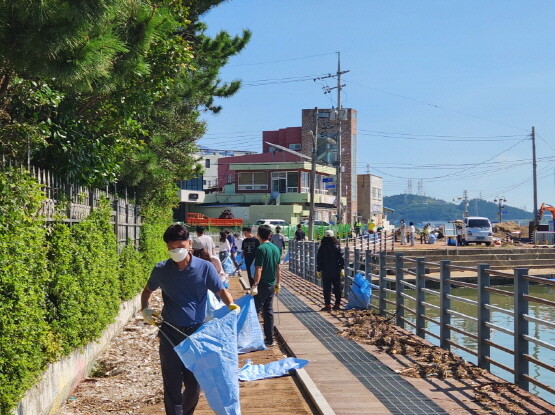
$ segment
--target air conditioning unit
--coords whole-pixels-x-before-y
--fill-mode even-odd
[[[203,203],[205,199],[205,192],[203,191],[183,190],[179,190],[179,194],[178,195],[180,199],[180,202],[191,203]]]

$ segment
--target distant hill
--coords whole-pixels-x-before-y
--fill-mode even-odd
[[[388,208],[394,209],[396,211],[387,215],[390,222],[397,222],[401,219],[417,223],[446,221],[463,218],[464,210],[464,202],[456,204],[429,197],[409,194],[399,194],[401,195],[388,196],[384,197],[383,204]],[[498,204],[480,199],[473,199],[469,201],[469,216],[482,216],[487,217],[493,222],[497,222]],[[524,210],[506,205],[503,209],[503,221],[528,219],[532,219],[533,214]]]

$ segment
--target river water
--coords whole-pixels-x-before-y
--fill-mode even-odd
[[[545,326],[529,322],[529,335],[536,338],[555,346],[555,330]],[[555,307],[534,303],[529,303],[529,315],[538,318],[551,322],[555,322]],[[529,369],[529,375],[551,387],[555,387],[555,373],[531,363]],[[555,367],[555,351],[530,343],[530,355],[545,363]],[[529,294],[544,299],[555,300],[555,286],[530,286]],[[491,311],[491,322],[501,327],[513,330],[514,320],[512,316],[503,313]],[[477,323],[451,315],[451,322],[453,326],[471,333],[477,334]],[[451,300],[451,309],[473,317],[477,317],[476,305]],[[509,310],[513,310],[513,297],[490,293],[491,304]],[[492,359],[509,367],[513,367],[513,356],[491,346],[490,351]],[[512,350],[514,346],[513,336],[497,331],[492,331],[492,341]],[[476,341],[470,337],[451,331],[451,340],[473,350],[477,349]],[[548,392],[530,383],[530,391],[547,401],[555,404],[555,395]],[[476,300],[476,290],[471,288],[456,288],[452,290],[452,295]],[[514,380],[512,374],[492,364],[491,369],[492,373],[511,382]],[[476,357],[452,346],[452,351],[466,360],[473,363],[477,363]],[[426,321],[426,329],[435,334],[439,335],[439,325]],[[431,294],[426,294],[426,302],[439,306],[439,297]],[[439,321],[438,310],[427,307],[426,315]],[[414,301],[405,299],[405,305],[413,309],[415,308]],[[439,340],[427,335],[427,340],[439,346]],[[513,291],[513,286],[498,286],[497,288]],[[414,297],[414,292],[410,290],[405,290],[406,294]],[[410,313],[405,313],[405,317],[409,320],[414,316]],[[412,328],[407,325],[407,329]]]

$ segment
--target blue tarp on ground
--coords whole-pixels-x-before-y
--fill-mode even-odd
[[[205,394],[207,401],[214,412],[219,415],[241,415],[239,396],[237,340],[237,326],[238,314],[235,310],[228,313],[221,318],[217,318],[202,325],[197,331],[174,348],[186,368],[193,372],[195,377]]]
[[[265,350],[264,339],[263,333],[255,310],[254,301],[253,297],[248,294],[234,301],[238,305],[242,307],[237,320],[237,349],[239,353],[246,353],[259,350]],[[214,311],[214,316],[217,318],[221,318],[229,312],[226,306]]]
[[[308,364],[308,360],[289,357],[280,360],[264,364],[253,365],[251,359],[247,360],[245,366],[239,370],[239,380],[244,381],[251,381],[283,376],[287,374],[292,370],[300,369]]]
[[[351,289],[348,294],[348,303],[345,309],[359,309],[364,310],[368,308],[370,302],[371,296],[371,292],[372,288],[368,280],[362,274],[358,273],[355,276]]]

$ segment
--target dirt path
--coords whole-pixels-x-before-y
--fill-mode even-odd
[[[158,352],[157,328],[145,325],[139,312],[128,323],[120,334],[110,344],[109,348],[100,355],[93,373],[80,384],[58,411],[56,415],[96,415],[100,414],[143,415],[164,415],[164,410],[162,386]],[[313,414],[291,376],[286,376],[280,378],[240,383],[241,408],[243,414]],[[276,346],[268,350],[239,355],[239,367],[242,367],[247,359],[252,359],[254,364],[266,363],[283,358],[284,354],[281,346]],[[195,414],[213,414],[202,394]],[[230,289],[235,298],[242,296],[242,290],[237,277],[230,280]],[[161,296],[158,291],[153,294],[152,307],[161,310]]]

